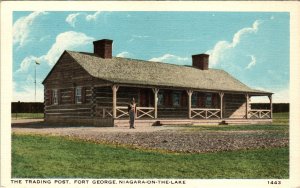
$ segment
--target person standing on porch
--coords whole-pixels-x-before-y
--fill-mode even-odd
[[[133,97],[131,101],[130,100],[129,109],[129,114],[130,122],[129,120],[130,126],[130,130],[131,128],[135,129],[134,121],[135,121],[136,105],[135,100]]]

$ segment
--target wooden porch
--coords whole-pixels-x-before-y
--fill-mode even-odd
[[[128,126],[129,114],[127,110],[127,105],[131,97],[135,97],[137,99],[136,116],[136,121],[137,125],[155,125],[153,124],[168,125],[172,124],[175,125],[198,125],[211,124],[215,125],[222,124],[244,124],[267,123],[272,122],[272,97],[268,96],[270,100],[270,109],[251,109],[249,103],[251,95],[247,94],[234,94],[222,92],[210,91],[214,97],[210,97],[211,104],[207,106],[202,106],[198,104],[193,104],[193,100],[199,100],[194,98],[193,93],[202,92],[208,92],[206,91],[180,90],[174,90],[174,92],[182,94],[180,95],[181,100],[178,106],[159,105],[159,92],[165,89],[161,88],[144,88],[115,85],[109,86],[105,85],[106,89],[98,87],[98,90],[105,91],[105,96],[99,96],[99,91],[97,95],[96,89],[93,89],[93,95],[92,93],[95,108],[94,109],[95,119],[104,119],[111,118],[114,122],[114,126]],[[164,111],[173,112],[172,116],[168,115],[163,115]],[[147,98],[147,102],[143,102],[143,98]],[[124,88],[119,94],[119,88]],[[235,99],[235,95],[240,98]],[[186,105],[185,103],[181,101],[186,101]]]
[[[257,124],[265,124],[272,123],[272,119],[136,119],[135,122],[137,127],[144,126],[167,126],[194,125],[236,125]],[[119,127],[128,127],[129,125],[128,119],[115,119],[114,122],[114,126]]]

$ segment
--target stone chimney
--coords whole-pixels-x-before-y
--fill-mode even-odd
[[[102,58],[107,59],[111,59],[112,57],[112,46],[113,40],[106,39],[102,39],[102,40],[95,41],[93,42],[94,48],[94,54]]]
[[[208,70],[209,59],[209,55],[207,54],[198,54],[196,55],[192,55],[192,66],[199,69],[204,70]]]

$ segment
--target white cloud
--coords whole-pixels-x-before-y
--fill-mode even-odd
[[[241,41],[241,39],[244,35],[257,32],[261,23],[261,21],[257,20],[252,24],[252,27],[249,27],[241,29],[235,33],[233,37],[231,42],[225,41],[218,41],[214,47],[213,49],[207,51],[206,53],[210,54],[210,65],[214,66],[219,63],[219,62],[223,57],[226,54],[227,50],[235,48]]]
[[[64,50],[73,50],[77,49],[86,45],[90,45],[94,38],[88,36],[83,33],[71,31],[67,31],[69,32],[60,33],[56,38],[55,42],[46,54],[39,57],[31,56],[24,58],[20,65],[19,69],[16,71],[16,75],[21,72],[26,73],[29,71],[29,67],[34,64],[36,60],[42,64],[46,63],[50,66],[54,65]],[[21,85],[17,85],[17,83],[13,83],[13,101],[34,101],[34,83],[33,78],[29,75],[27,75],[27,78],[23,80]],[[41,84],[41,80],[37,79],[37,101],[43,101],[43,88]],[[21,75],[26,75],[25,73]]]
[[[125,51],[123,52],[122,52],[116,55],[116,57],[124,57],[122,58],[126,57],[130,57],[131,55],[129,52]]]
[[[86,16],[86,21],[95,21],[100,14],[102,12],[98,11],[93,14],[90,14]]]
[[[132,35],[130,40],[128,40],[128,42],[132,42],[137,39],[143,39],[148,38],[151,36],[143,35]]]
[[[164,54],[163,56],[159,57],[152,58],[148,61],[161,62],[176,64],[183,65],[188,64],[190,63],[190,59],[186,57],[182,57],[170,54]]]
[[[81,14],[79,13],[72,13],[74,14],[69,14],[66,19],[65,21],[68,23],[73,27],[75,27],[75,24],[77,20],[77,17]]]
[[[94,39],[94,38],[88,36],[83,33],[72,31],[66,31],[68,32],[61,33],[56,37],[56,41],[55,42],[47,53],[46,55],[40,57],[41,59],[45,61],[50,65],[54,65],[64,50],[72,50],[77,48],[80,47],[91,44]]]
[[[19,45],[19,47],[20,47],[24,46],[27,41],[28,41],[29,35],[31,31],[31,28],[30,28],[34,22],[39,16],[47,14],[47,12],[34,12],[26,16],[20,18],[14,23],[13,28],[13,43]]]
[[[254,66],[256,65],[256,60],[255,56],[251,55],[250,54],[251,60],[251,61],[247,66],[245,69],[249,69]]]
[[[56,37],[56,41],[55,42],[46,54],[39,57],[31,56],[25,57],[21,63],[19,68],[16,72],[27,72],[30,65],[35,63],[36,60],[40,63],[46,63],[50,66],[53,66],[56,62],[64,50],[74,50],[78,48],[86,45],[90,45],[94,39],[94,38],[88,36],[83,33],[72,31],[66,31],[68,32],[61,33]]]
[[[34,56],[27,56],[29,57],[25,57],[21,63],[19,69],[18,68],[17,73],[20,72],[27,72],[29,67],[32,63],[35,63],[35,61],[38,61],[38,58]]]

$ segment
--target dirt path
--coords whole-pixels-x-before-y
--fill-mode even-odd
[[[132,129],[121,127],[58,127],[49,128],[40,122],[30,123],[26,122],[25,124],[18,123],[13,125],[12,132],[16,134],[34,134],[49,135],[62,136],[102,143],[124,144],[133,147],[140,147],[150,149],[160,149],[179,152],[209,152],[235,150],[241,149],[264,148],[286,146],[288,146],[288,136],[279,136],[277,132],[271,131],[191,131],[184,131],[184,128],[180,127],[167,127],[163,126],[159,127],[137,127],[136,129]]]

